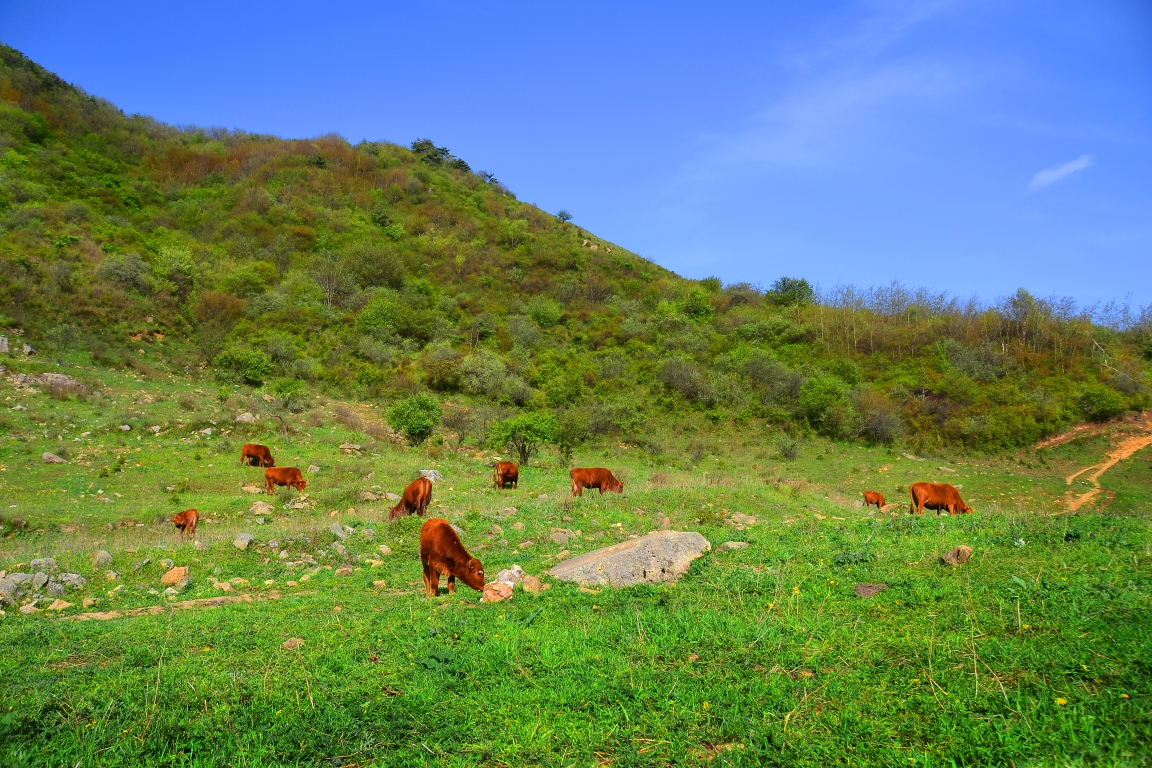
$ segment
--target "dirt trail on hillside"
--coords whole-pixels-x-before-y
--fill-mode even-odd
[[[1116,424],[1093,426],[1082,426],[1061,435],[1048,439],[1037,445],[1037,449],[1061,444],[1077,438],[1112,431],[1114,438],[1120,437],[1121,429],[1127,435],[1115,443],[1102,462],[1082,468],[1065,478],[1066,482],[1069,486],[1079,477],[1088,473],[1086,478],[1094,487],[1085,493],[1070,496],[1068,503],[1068,511],[1076,511],[1096,498],[1103,491],[1098,480],[1102,475],[1121,461],[1129,458],[1142,449],[1152,445],[1152,412],[1144,412],[1138,417]]]

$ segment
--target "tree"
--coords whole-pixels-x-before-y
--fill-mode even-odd
[[[455,434],[454,449],[459,451],[468,435],[473,429],[475,422],[475,417],[470,409],[462,407],[455,407],[446,412],[442,418],[442,425]]]
[[[272,372],[273,368],[271,361],[266,354],[261,351],[234,347],[226,350],[217,355],[213,363],[217,370],[216,375],[219,380],[244,383],[254,386],[260,386]]]
[[[345,288],[348,278],[347,262],[342,254],[332,251],[324,251],[313,258],[313,274],[317,282],[324,291],[327,305],[331,307],[339,293]]]
[[[419,445],[429,438],[442,417],[442,411],[436,400],[426,393],[419,393],[410,396],[389,408],[387,415],[388,423],[397,431],[404,435],[411,445]]]
[[[554,440],[557,447],[561,466],[566,467],[570,465],[574,451],[587,440],[590,434],[590,428],[586,414],[576,410],[568,410],[560,413],[559,417],[556,421]]]
[[[564,223],[572,221],[573,217],[571,213],[565,209],[561,209],[556,215],[557,219]]]
[[[554,442],[556,430],[556,420],[551,414],[531,412],[497,422],[490,429],[489,444],[498,448],[509,448],[515,452],[521,465],[527,465],[532,457],[537,454],[543,444]]]
[[[291,413],[298,413],[303,410],[309,390],[306,384],[298,379],[282,378],[275,380],[270,387],[275,399],[271,402],[272,416],[278,420],[284,432],[286,442],[290,445],[290,438],[287,423],[287,416]]]
[[[802,278],[780,277],[773,284],[768,296],[776,303],[783,306],[799,306],[812,303],[815,299],[815,291],[807,280]]]

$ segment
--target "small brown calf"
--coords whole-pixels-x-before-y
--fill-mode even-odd
[[[863,494],[865,502],[865,506],[868,507],[874,504],[876,505],[878,509],[882,508],[886,503],[884,496],[881,493],[873,491],[868,491]]]
[[[180,532],[180,540],[183,541],[186,533],[191,535],[195,539],[199,515],[197,509],[188,509],[172,517],[170,522],[174,523]]]
[[[460,578],[466,585],[478,591],[484,591],[485,575],[481,561],[471,556],[463,546],[456,532],[448,521],[442,518],[433,518],[426,521],[422,527],[420,538],[420,551],[427,597],[435,597],[438,593],[440,574],[447,575],[449,594],[454,594],[456,577]]]

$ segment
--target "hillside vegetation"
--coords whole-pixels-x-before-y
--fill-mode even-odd
[[[674,449],[660,430],[707,430],[720,421],[762,430],[787,452],[792,436],[810,434],[931,451],[946,444],[983,452],[1022,447],[1081,420],[1103,420],[1148,405],[1149,316],[1112,315],[1111,324],[1096,324],[1092,311],[1021,292],[993,306],[896,286],[866,291],[843,289],[819,296],[803,278],[781,278],[769,290],[680,277],[517,197],[496,179],[431,142],[351,144],[337,135],[294,141],[221,129],[167,126],[145,116],[126,116],[4,46],[0,53],[0,306],[16,360],[25,342],[50,361],[131,368],[146,376],[174,373],[302,396],[305,390],[390,404],[427,389],[452,396],[446,412],[433,399],[423,418],[436,428],[405,431],[411,438],[486,443],[493,423],[519,412],[540,416],[540,435],[569,455],[573,446],[602,435],[616,435],[645,449],[653,462],[692,465],[700,451]]]

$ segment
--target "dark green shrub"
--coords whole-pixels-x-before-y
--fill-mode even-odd
[[[413,445],[420,445],[432,434],[442,415],[441,408],[434,398],[426,393],[418,393],[398,402],[389,408],[387,415],[389,425],[404,436]]]
[[[1119,393],[1103,384],[1094,383],[1087,386],[1078,399],[1078,403],[1086,418],[1095,421],[1104,421],[1114,417],[1124,410],[1123,399]]]
[[[271,360],[262,352],[255,350],[240,348],[229,348],[220,353],[213,362],[217,378],[222,381],[231,381],[237,383],[244,383],[254,386],[259,386],[271,375],[273,368]]]

